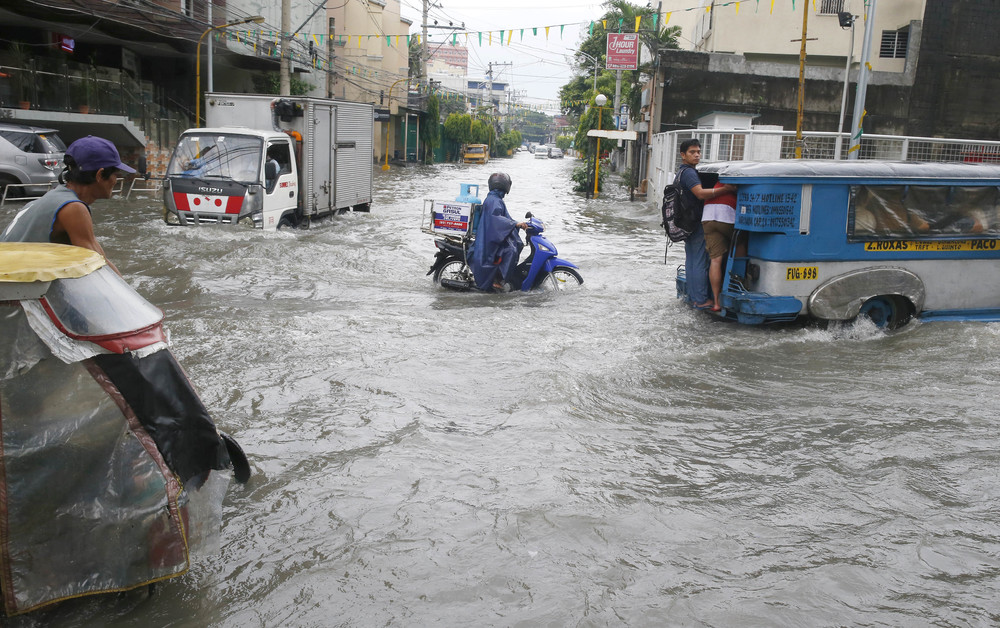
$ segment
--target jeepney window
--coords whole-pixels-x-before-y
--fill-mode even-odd
[[[861,241],[885,239],[925,238],[967,236],[1000,236],[1000,219],[998,215],[1000,192],[996,186],[872,186],[860,185],[851,187],[851,206],[848,235],[851,239]]]
[[[181,137],[175,150],[167,171],[167,175],[204,178],[227,178],[235,181],[252,183],[258,180],[262,158],[263,143],[260,138],[236,135],[189,134]]]

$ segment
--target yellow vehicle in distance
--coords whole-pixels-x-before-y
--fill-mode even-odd
[[[467,164],[486,164],[489,160],[489,145],[485,144],[468,144],[463,151],[463,162]]]

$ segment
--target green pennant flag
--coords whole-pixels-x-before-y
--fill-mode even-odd
[[[482,32],[480,32],[478,33],[479,41],[479,45],[482,46]]]
[[[562,39],[565,26],[566,25],[560,25],[560,39]]]
[[[409,48],[410,44],[410,36],[408,33],[406,36],[407,47]]]
[[[458,45],[457,44],[457,33],[453,33],[452,44],[454,46]]]
[[[521,29],[520,32],[520,37],[521,41],[523,41],[524,29]]]
[[[618,23],[618,27],[620,33],[622,26],[623,22],[623,18],[619,18]]]
[[[391,47],[391,45],[390,36],[388,35],[384,36],[386,37],[387,47]]]
[[[533,27],[533,35],[536,36],[537,36],[537,27]]]

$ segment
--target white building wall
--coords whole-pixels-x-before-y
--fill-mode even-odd
[[[709,11],[701,11],[691,36],[697,51],[732,53],[779,62],[798,63],[804,9],[809,11],[807,30],[807,62],[811,65],[844,65],[851,39],[850,29],[841,29],[836,13],[821,13],[824,7],[836,6],[823,0],[797,2],[794,13],[789,2],[775,2],[772,13],[770,1],[743,0],[737,13],[736,2],[721,3],[710,0],[700,0],[702,7],[712,7]],[[870,62],[874,71],[904,72],[905,58],[881,58],[878,54],[883,31],[896,31],[924,18],[925,0],[878,0],[875,19]],[[865,4],[863,0],[843,0],[844,9],[859,16],[855,28],[853,55],[856,64],[860,58],[863,44]],[[919,42],[911,41],[909,46],[916,46]]]

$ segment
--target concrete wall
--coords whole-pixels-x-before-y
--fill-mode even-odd
[[[872,72],[868,90],[864,126],[865,133],[992,140],[1000,138],[1000,108],[995,104],[1000,93],[1000,50],[995,43],[1000,29],[1000,13],[996,9],[996,0],[939,0],[927,2],[924,20],[910,23],[910,54],[903,72]],[[662,89],[657,89],[658,101],[661,94],[662,114],[651,126],[652,133],[692,127],[696,118],[716,110],[756,114],[755,124],[779,125],[788,130],[795,130],[798,87],[798,67],[780,62],[750,60],[742,55],[663,50],[660,59]],[[807,56],[804,129],[814,131],[837,131],[843,85],[843,68],[809,64]],[[845,127],[851,122],[857,69],[851,72]],[[884,2],[878,5],[881,14]]]
[[[1000,139],[1000,109],[996,106],[1000,91],[1000,48],[997,44],[997,34],[1000,30],[1000,15],[996,0],[957,0],[950,2],[941,0],[928,3],[921,42],[921,54],[909,108],[911,120],[907,126],[907,134],[927,136],[959,137],[978,139]]]

